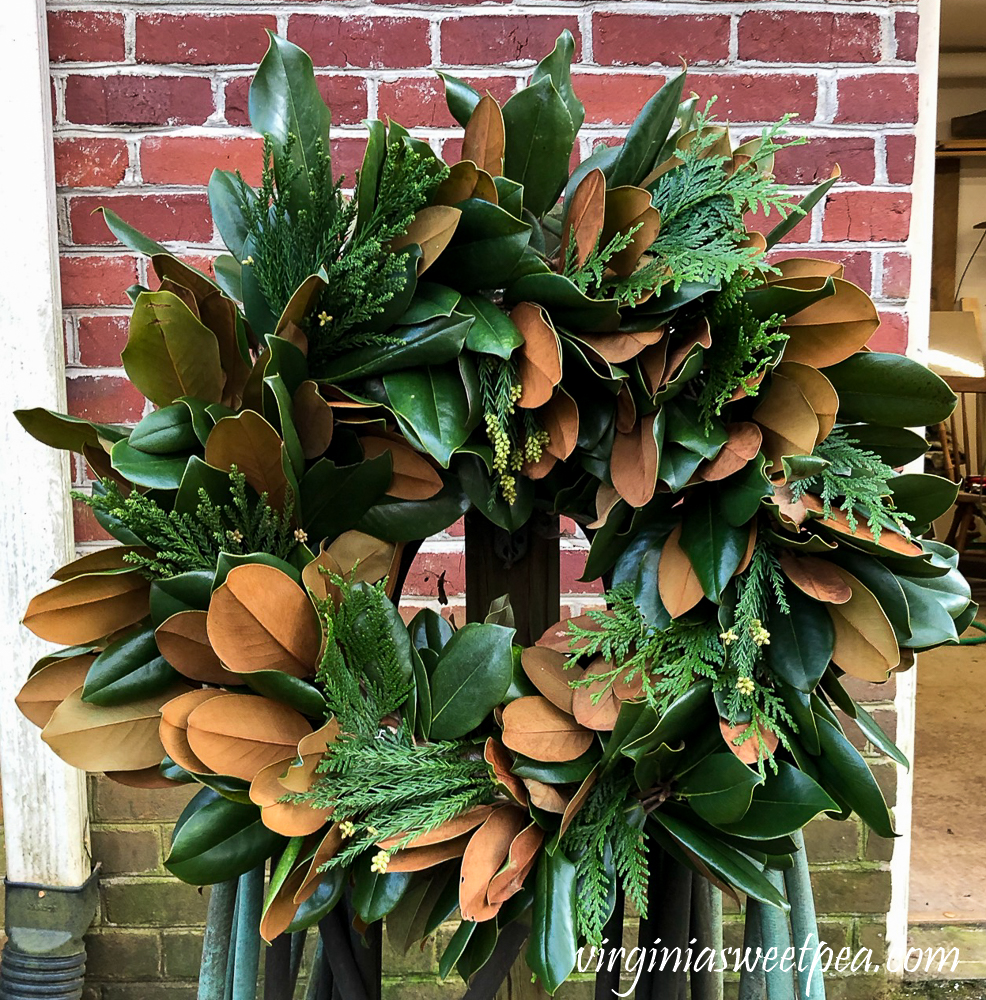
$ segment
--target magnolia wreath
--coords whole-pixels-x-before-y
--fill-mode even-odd
[[[573,38],[567,33],[505,105],[443,73],[449,109],[464,129],[459,162],[448,164],[396,122],[369,121],[363,166],[351,183],[331,171],[329,117],[306,53],[275,35],[249,91],[250,121],[265,140],[262,184],[216,169],[208,186],[213,220],[228,250],[206,275],[104,209],[105,224],[122,243],[150,257],[156,288],[136,286],[123,368],[154,407],[132,430],[33,408],[17,414],[25,429],[44,444],[81,453],[94,475],[92,491],[74,494],[119,543],[69,562],[27,608],[25,626],[62,648],[36,663],[17,703],[63,760],[135,788],[199,785],[176,825],[166,869],[192,885],[223,883],[270,864],[270,889],[256,916],[264,940],[314,925],[346,898],[360,930],[382,920],[404,949],[458,918],[441,959],[441,973],[477,974],[512,921],[530,926],[526,963],[550,993],[574,972],[580,947],[600,945],[617,901],[630,900],[649,929],[667,904],[654,870],[672,863],[778,917],[803,904],[801,828],[818,814],[857,815],[880,837],[895,833],[877,780],[842,728],[846,716],[889,758],[904,757],[844,687],[845,676],[881,684],[920,650],[955,641],[976,613],[953,549],[920,536],[953,502],[956,486],[936,476],[895,472],[925,454],[925,438],[906,428],[940,422],[955,404],[948,386],[914,360],[865,348],[880,321],[872,301],[830,260],[786,257],[772,249],[834,184],[838,171],[798,203],[773,178],[774,159],[800,140],[784,138],[786,119],[739,145],[677,75],[648,101],[620,145],[601,145],[569,171],[584,110],[570,83]],[[472,511],[513,532],[539,511],[574,518],[591,540],[585,577],[604,581],[606,608],[559,622],[527,649],[516,645],[508,601],[459,629],[430,609],[404,623],[395,602],[417,544]]]

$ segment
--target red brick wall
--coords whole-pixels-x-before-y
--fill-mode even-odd
[[[837,7],[815,0],[689,0],[457,0],[341,0],[324,6],[316,0],[255,0],[234,4],[101,0],[98,11],[77,0],[49,0],[49,27],[69,397],[73,413],[128,423],[140,417],[143,401],[123,377],[118,355],[126,337],[127,285],[147,278],[145,265],[116,246],[92,209],[105,203],[145,231],[201,262],[219,251],[203,188],[213,167],[239,168],[250,181],[258,178],[258,141],[247,128],[246,95],[249,76],[266,49],[264,29],[276,29],[310,51],[333,114],[335,167],[351,176],[362,155],[361,118],[391,115],[454,156],[458,137],[431,66],[445,66],[505,99],[565,26],[578,37],[576,81],[588,111],[581,149],[619,134],[682,56],[692,68],[690,85],[703,97],[718,96],[718,110],[742,137],[787,111],[798,114],[796,131],[813,140],[778,162],[779,178],[803,189],[840,163],[844,182],[789,239],[789,251],[840,257],[850,278],[873,294],[885,318],[873,345],[897,351],[906,347],[909,262],[906,250],[917,101],[916,49],[917,3],[906,0],[846,0]],[[838,830],[853,843],[845,850],[817,844],[814,856],[850,887],[844,899],[824,899],[828,912],[857,912],[842,924],[854,942],[879,935],[888,891],[885,855],[874,855],[853,825]],[[440,573],[455,606],[464,577],[461,538],[454,532],[426,546],[407,587],[419,600],[436,599]],[[566,538],[562,578],[567,604],[576,610],[594,595],[579,582],[581,552]],[[76,535],[82,545],[99,539],[97,526],[80,511]],[[155,959],[159,971],[144,983],[183,978],[170,961]],[[853,903],[866,883],[879,888],[879,901],[861,908]],[[132,977],[109,958],[115,943],[108,933],[105,975]],[[127,862],[125,880],[149,871],[144,862]],[[146,984],[143,993],[109,992],[113,997],[162,995]]]

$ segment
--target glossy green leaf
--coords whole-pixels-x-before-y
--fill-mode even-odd
[[[479,924],[474,921],[460,921],[459,926],[450,938],[439,960],[439,977],[443,980],[447,978],[465,951]]]
[[[290,190],[292,203],[297,211],[310,201],[310,172],[317,168],[319,155],[328,156],[331,114],[318,89],[311,58],[302,49],[280,36],[268,31],[270,38],[269,48],[258,68],[250,87],[248,100],[250,121],[256,133],[270,137],[274,147],[275,172],[282,189]]]
[[[220,402],[224,377],[221,366],[218,342],[214,333],[201,323],[181,299],[168,291],[142,292],[138,297],[131,318],[128,342],[122,353],[123,364],[131,381],[151,401],[160,406],[168,405],[181,396],[191,396],[206,402]]]
[[[300,491],[302,522],[311,540],[316,541],[326,537],[335,538],[344,531],[354,527],[375,501],[382,497],[390,485],[392,474],[392,460],[388,451],[376,457],[353,465],[338,466],[329,459],[321,458],[312,466],[301,480]]]
[[[514,532],[524,525],[533,513],[534,483],[526,477],[517,477],[516,488],[516,498],[511,505],[506,502],[498,486],[488,472],[482,460],[471,454],[462,454],[456,461],[455,469],[464,490],[475,509],[479,511],[493,523],[509,532]]]
[[[825,369],[825,375],[832,383],[840,397],[839,418],[841,422],[861,422],[898,427],[910,427],[935,424],[947,418],[955,407],[956,397],[941,377],[914,360],[892,353],[862,352]]]
[[[821,752],[813,761],[821,776],[823,787],[830,788],[856,812],[877,835],[885,837],[894,837],[893,822],[882,792],[869,766],[843,734],[829,720],[816,716]]]
[[[847,436],[858,443],[864,449],[875,453],[887,464],[894,468],[899,468],[924,455],[928,448],[927,442],[923,436],[903,427],[888,427],[871,424],[851,424],[844,427]]]
[[[823,812],[838,812],[839,807],[823,789],[809,776],[784,760],[777,760],[777,773],[768,768],[765,782],[754,790],[751,807],[743,819],[720,827],[727,832],[743,838],[760,841],[785,836],[801,829],[813,818]]]
[[[358,178],[356,191],[357,211],[354,232],[359,233],[365,229],[371,218],[376,205],[380,179],[386,155],[387,141],[386,127],[382,121],[368,119],[363,121],[368,133],[367,144]]]
[[[795,228],[799,223],[829,191],[842,175],[837,169],[831,177],[821,182],[799,202],[796,210],[790,212],[788,216],[780,221],[766,236],[768,249],[772,247],[779,242]]]
[[[362,515],[356,525],[357,529],[385,541],[415,541],[443,531],[462,517],[470,507],[470,500],[460,487],[455,477],[446,475],[442,478],[447,482],[445,488],[433,498],[419,501],[384,501],[373,506]]]
[[[716,602],[738,568],[746,552],[750,533],[744,528],[735,527],[726,520],[718,495],[707,489],[688,502],[683,516],[680,544],[687,555],[707,597]]]
[[[455,310],[465,314],[472,312],[458,306],[462,298],[461,294],[448,286],[422,280],[417,285],[411,304],[399,320],[399,325],[416,325],[442,317],[450,317]]]
[[[243,302],[242,267],[240,260],[229,254],[221,254],[214,259],[213,264],[217,283],[225,294],[235,301]]]
[[[390,405],[405,436],[417,447],[425,451],[447,469],[455,451],[464,444],[481,419],[481,414],[475,397],[471,395],[463,379],[460,365],[442,367],[416,368],[385,375],[383,381]]]
[[[821,280],[817,288],[793,288],[785,285],[780,281],[750,290],[742,297],[752,310],[755,317],[763,322],[776,314],[783,316],[793,316],[817,302],[836,294],[834,280],[830,277]]]
[[[463,314],[472,316],[474,320],[466,340],[466,345],[470,351],[491,354],[507,359],[515,349],[523,344],[523,336],[507,315],[491,301],[480,295],[463,296],[458,305],[458,311]]]
[[[609,188],[624,185],[639,185],[657,164],[656,160],[674,124],[680,102],[686,75],[682,72],[668,81],[660,90],[649,99],[631,126],[612,166],[607,170],[604,166]]]
[[[855,722],[866,738],[882,752],[902,766],[909,769],[910,764],[907,758],[894,742],[890,739],[872,716],[856,703],[855,708]]]
[[[955,502],[959,488],[958,484],[939,476],[927,474],[901,474],[890,480],[889,485],[892,493],[894,506],[914,517],[914,522],[909,527],[928,525],[949,510]]]
[[[437,71],[444,84],[446,100],[450,112],[460,126],[465,127],[482,96],[477,90],[464,81],[446,72]]]
[[[426,647],[440,653],[455,633],[446,619],[437,612],[429,608],[422,608],[414,616],[408,624],[408,631],[411,636],[412,645],[419,650]]]
[[[559,849],[552,854],[542,853],[538,862],[534,903],[531,916],[531,932],[526,955],[529,967],[549,994],[554,994],[574,970],[577,958],[576,871],[574,863]]]
[[[550,763],[537,761],[519,754],[514,754],[514,763],[511,772],[519,777],[540,781],[546,784],[563,784],[582,783],[600,760],[600,750],[595,744],[583,754],[571,761]]]
[[[316,373],[320,380],[341,381],[361,376],[385,374],[424,365],[437,365],[451,360],[460,354],[473,319],[456,313],[449,317],[442,317],[417,326],[396,327],[391,333],[395,341],[349,351],[335,358]]]
[[[113,445],[110,454],[111,463],[114,469],[132,483],[158,490],[177,490],[181,483],[187,464],[187,455],[154,455],[132,448],[127,440],[120,440]]]
[[[151,582],[149,596],[151,620],[155,627],[160,625],[174,614],[189,610],[207,610],[210,602],[214,572],[207,570],[198,570]]]
[[[775,602],[768,606],[767,628],[772,639],[764,650],[769,671],[800,691],[808,693],[814,690],[826,670],[834,648],[835,632],[831,617],[824,605],[805,595],[797,587],[789,586],[784,589],[791,610],[786,615]]]
[[[924,580],[897,575],[897,581],[903,592],[908,604],[910,624],[909,634],[902,642],[907,648],[922,649],[937,646],[947,642],[957,643],[958,637],[954,621],[935,590],[923,586]],[[930,582],[937,582],[937,578],[930,578]]]
[[[336,906],[343,897],[349,880],[349,869],[342,867],[337,867],[321,874],[318,886],[312,895],[303,901],[298,908],[291,922],[285,930],[285,934],[293,934],[313,927]]]
[[[512,656],[511,645],[516,630],[496,625],[469,623],[455,633],[444,647],[430,681],[433,708],[431,731],[432,738],[440,740],[460,738],[478,726],[503,699],[510,684],[512,673]]]
[[[116,238],[127,247],[141,253],[151,256],[160,253],[169,254],[168,250],[161,244],[151,239],[125,222],[113,211],[105,207],[101,207],[95,210],[102,215],[107,227]]]
[[[126,429],[115,425],[99,424],[77,417],[40,408],[16,410],[14,415],[23,428],[34,438],[47,446],[81,453],[83,447],[100,448],[100,438],[112,443],[128,436]]]
[[[575,53],[575,41],[572,33],[565,28],[559,36],[551,53],[540,61],[533,71],[530,81],[533,85],[544,77],[549,77],[565,104],[576,132],[581,128],[585,117],[585,108],[573,90],[571,75],[571,67]]]
[[[368,857],[363,857],[354,867],[354,886],[352,896],[352,904],[356,913],[367,925],[382,919],[395,907],[410,884],[412,873],[399,872],[378,874],[371,869]]]
[[[237,264],[245,257],[243,252],[249,229],[249,215],[256,201],[256,194],[237,172],[215,169],[210,177],[208,191],[211,214],[224,244],[228,248]]]
[[[138,423],[131,433],[128,440],[130,447],[145,453],[155,455],[167,455],[197,448],[200,442],[194,428],[191,408],[185,403],[177,403],[151,412]]]
[[[677,789],[687,800],[692,809],[701,817],[717,825],[738,822],[749,810],[754,789],[763,783],[764,779],[729,751],[710,755],[691,769],[678,780]]]
[[[167,870],[183,881],[195,885],[209,885],[235,878],[253,869],[272,855],[285,840],[264,827],[258,806],[233,802],[210,789],[202,789],[188,804],[176,824],[170,852],[165,862]]]
[[[240,675],[238,679],[246,683],[249,688],[270,699],[288,705],[311,719],[321,720],[325,718],[327,711],[325,698],[319,689],[307,681],[279,670],[261,670],[247,672]]]
[[[465,293],[504,286],[522,257],[531,237],[531,227],[502,208],[481,199],[471,198],[456,205],[462,213],[450,244],[428,272],[429,278],[445,282]]]
[[[287,561],[265,552],[257,552],[238,555],[222,551],[217,559],[216,570],[213,580],[212,586],[215,590],[224,583],[229,573],[236,567],[256,563],[274,567],[289,576],[300,585],[302,581],[301,571],[296,567]]]
[[[511,97],[503,107],[506,141],[503,174],[524,186],[524,208],[539,219],[554,205],[568,180],[569,164],[577,130],[565,101],[556,88],[550,77],[546,75]]]
[[[155,641],[154,629],[142,628],[126,634],[112,643],[96,657],[88,671],[83,689],[82,700],[87,703],[103,706],[112,706],[145,699],[165,690],[181,678],[171,665],[161,656]]]
[[[619,322],[619,307],[615,300],[590,298],[580,291],[570,279],[555,273],[537,273],[521,277],[507,288],[505,297],[508,304],[530,301],[543,305],[548,309],[554,322],[576,333],[616,329]]]

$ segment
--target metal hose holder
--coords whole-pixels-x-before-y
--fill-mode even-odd
[[[35,1000],[40,997],[55,1000],[80,1000],[84,986],[86,957],[84,936],[94,919],[97,907],[99,865],[82,886],[69,888],[5,881],[7,941],[0,960],[0,999],[5,1000]]]

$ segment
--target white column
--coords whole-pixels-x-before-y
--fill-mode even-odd
[[[30,596],[44,587],[51,572],[72,557],[73,545],[68,458],[32,440],[10,414],[15,407],[41,406],[65,410],[64,350],[60,301],[51,104],[44,0],[20,0],[4,6],[0,67],[0,117],[7,135],[4,231],[8,249],[0,275],[0,353],[5,369],[0,420],[2,426],[3,484],[0,518],[3,611],[0,623],[0,751],[8,880],[68,887],[81,885],[89,875],[85,775],[60,761],[40,740],[38,730],[19,714],[13,700],[33,661],[53,649],[19,624]]]
[[[908,245],[912,260],[910,288],[907,309],[909,322],[908,355],[924,363],[929,342],[932,240],[934,217],[935,156],[941,0],[919,0],[919,38],[917,59],[920,87],[910,227]],[[892,894],[887,923],[888,962],[899,976],[907,952],[914,754],[918,658],[912,670],[896,675],[897,744],[911,763],[910,771],[898,766],[897,800],[894,812],[897,830],[901,835],[895,842],[891,863]],[[923,461],[919,461],[913,471],[923,472]]]

